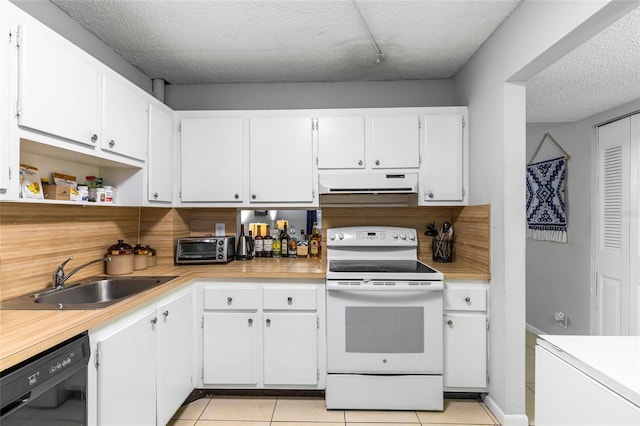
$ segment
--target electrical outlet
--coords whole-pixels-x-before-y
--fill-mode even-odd
[[[559,326],[565,329],[569,328],[568,327],[568,317],[565,313],[561,312],[555,312],[554,317],[555,321],[557,322]]]

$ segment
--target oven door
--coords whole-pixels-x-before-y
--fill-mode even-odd
[[[327,281],[327,365],[328,373],[382,374],[443,374],[443,297],[442,282],[436,282],[416,288],[415,283],[391,283],[391,285],[376,285],[367,282],[347,286]]]

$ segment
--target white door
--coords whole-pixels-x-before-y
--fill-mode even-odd
[[[113,77],[103,76],[102,141],[101,145],[103,150],[110,151],[122,155],[144,161],[146,157],[146,150],[148,143],[148,104],[136,87],[125,81],[116,81]]]
[[[177,297],[156,311],[158,322],[157,409],[157,424],[163,426],[167,424],[175,412],[189,395],[193,388],[192,381],[193,347],[192,297],[190,292]]]
[[[316,385],[318,381],[317,339],[318,329],[318,318],[316,313],[264,313],[264,385]]]
[[[97,380],[98,426],[127,425],[156,425],[156,340],[155,323],[157,319],[155,311],[153,311],[119,331],[97,343],[99,363],[97,370]]]
[[[631,117],[631,141],[630,154],[631,160],[631,178],[630,185],[631,193],[630,200],[631,210],[637,213],[631,216],[630,229],[631,240],[630,249],[630,277],[631,301],[630,316],[632,319],[630,329],[630,335],[640,335],[640,213],[640,172],[640,113]]]
[[[81,51],[52,31],[34,26],[19,28],[20,40],[18,69],[19,125],[64,138],[87,145],[94,146],[99,142],[99,114],[100,84],[98,71],[81,56]]]
[[[311,117],[276,117],[272,118],[251,118],[250,123],[250,175],[251,203],[277,202],[288,203],[312,203],[314,198],[313,185],[313,158],[312,121]]]
[[[486,384],[486,356],[487,352],[486,319],[485,314],[444,314],[444,386],[452,388],[484,388]]]
[[[181,123],[181,201],[186,202],[241,202],[243,198],[243,119],[238,117],[217,117],[213,118],[183,119]]]
[[[203,336],[203,384],[220,384],[257,385],[258,381],[258,332],[257,313],[237,313],[204,313]]]
[[[629,333],[630,305],[630,224],[629,220],[630,184],[630,151],[631,119],[627,117],[598,128],[597,173],[597,244],[595,314],[595,330],[597,335],[625,335]]]
[[[421,192],[424,201],[461,201],[463,197],[463,115],[457,114],[455,115],[437,115],[425,117],[425,154],[423,170],[423,188]]]
[[[408,115],[410,116],[375,116],[371,118],[372,122],[372,168],[376,169],[399,168],[418,168],[420,164],[420,124],[418,116]]]
[[[9,188],[9,127],[8,123],[9,113],[9,73],[10,69],[9,54],[9,42],[0,43],[0,191]],[[8,19],[7,2],[0,2],[0,33],[7,35],[10,32]]]
[[[361,169],[365,167],[365,118],[361,116],[355,116],[353,117],[320,117],[318,120],[318,169]]]
[[[148,200],[152,201],[167,202],[173,202],[173,172],[174,168],[173,119],[170,113],[158,107],[151,104],[149,107],[149,149],[147,166],[148,174]]]

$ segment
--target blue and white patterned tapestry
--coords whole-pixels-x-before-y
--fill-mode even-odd
[[[528,227],[527,232],[528,238],[567,243],[567,220],[565,198],[566,161],[564,157],[554,159],[527,165],[527,198],[526,202]]]

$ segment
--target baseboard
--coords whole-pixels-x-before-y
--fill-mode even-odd
[[[539,329],[528,323],[526,323],[526,330],[536,335],[537,336],[549,334],[550,333],[544,332],[545,331]]]
[[[506,415],[502,410],[491,397],[490,395],[486,395],[484,402],[487,407],[493,414],[502,426],[529,426],[528,417],[524,414],[514,414]]]

